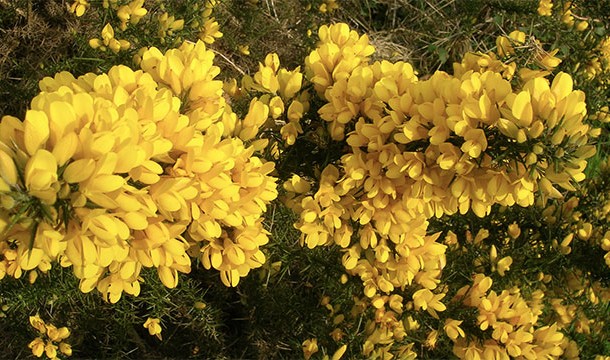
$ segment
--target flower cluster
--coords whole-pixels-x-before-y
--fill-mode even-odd
[[[92,48],[96,49],[98,48],[103,51],[109,49],[115,53],[117,53],[121,50],[126,50],[130,48],[131,44],[127,40],[121,39],[116,39],[114,30],[110,23],[109,23],[104,26],[101,32],[102,39],[96,38],[90,39],[89,44]]]
[[[262,216],[268,203],[277,196],[275,181],[270,175],[275,165],[254,156],[255,149],[233,134],[242,122],[224,103],[221,80],[213,80],[220,70],[213,65],[213,55],[202,42],[185,44],[164,54],[152,47],[142,55],[142,70],[134,71],[124,66],[113,67],[106,75],[85,74],[77,79],[65,72],[41,81],[41,92],[33,101],[23,121],[6,115],[0,124],[0,155],[2,170],[2,229],[5,235],[0,243],[0,275],[20,277],[23,271],[37,269],[46,272],[55,260],[65,267],[72,266],[84,293],[97,288],[108,301],[117,302],[123,292],[136,295],[141,291],[139,273],[143,267],[156,267],[160,280],[168,287],[175,287],[178,280],[177,272],[190,272],[191,257],[201,257],[205,267],[219,270],[224,285],[234,286],[252,269],[262,265],[266,259],[259,247],[267,243],[267,234],[262,225]]]
[[[340,7],[336,0],[323,0],[323,2],[318,8],[321,13],[331,13],[338,9]]]
[[[561,72],[552,82],[542,77],[534,77],[517,90],[497,71],[489,69],[482,54],[469,70],[471,58],[456,66],[456,76],[438,71],[425,81],[418,81],[411,66],[406,63],[377,62],[371,65],[361,60],[336,60],[330,55],[322,57],[320,48],[310,54],[307,70],[320,93],[323,89],[327,104],[319,108],[320,117],[329,122],[329,131],[335,140],[345,139],[350,150],[340,159],[340,168],[330,164],[321,172],[318,190],[311,195],[302,197],[299,205],[300,219],[296,225],[303,234],[303,241],[309,248],[335,243],[347,250],[342,263],[365,281],[366,295],[373,296],[378,289],[386,293],[415,281],[435,286],[420,270],[429,269],[432,277],[440,273],[444,248],[426,233],[428,218],[457,213],[464,214],[470,210],[481,217],[489,213],[493,204],[531,206],[537,191],[550,198],[562,197],[557,187],[573,191],[573,183],[582,180],[586,159],[594,154],[595,147],[588,144],[590,127],[582,122],[586,113],[583,92],[573,90],[570,76]],[[323,46],[336,44],[326,39],[350,39],[362,48],[368,46],[340,25],[320,29]],[[341,50],[330,54],[352,54],[353,50]],[[358,241],[351,243],[351,236],[355,231]]]
[[[277,54],[272,53],[267,55],[263,63],[259,63],[259,70],[251,77],[247,75],[242,78],[242,87],[247,91],[255,91],[265,94],[252,100],[251,107],[264,105],[268,107],[268,114],[250,125],[245,131],[255,133],[265,122],[269,116],[274,123],[280,125],[280,134],[287,145],[293,145],[298,135],[304,133],[300,122],[304,115],[309,109],[308,92],[302,91],[303,75],[298,68],[290,70],[280,67],[280,62]],[[253,113],[262,113],[258,111]]]
[[[502,291],[498,293],[491,289],[493,281],[482,274],[476,274],[472,286],[465,286],[459,290],[453,301],[462,302],[465,306],[475,308],[477,312],[476,321],[476,326],[485,331],[489,329],[492,337],[484,339],[465,338],[463,330],[459,326],[462,321],[449,318],[445,326],[445,333],[454,341],[453,353],[460,358],[507,358],[511,357],[536,358],[556,358],[563,354],[563,348],[567,345],[568,339],[559,331],[557,324],[537,326],[538,320],[542,314],[544,292],[538,290],[531,295],[531,300],[525,300],[517,287]]]
[[[494,205],[527,207],[533,205],[538,194],[545,200],[563,197],[562,191],[574,191],[576,183],[583,180],[586,160],[596,152],[590,140],[600,133],[583,122],[586,115],[584,92],[573,89],[573,79],[565,72],[547,80],[548,71],[520,72],[523,82],[517,88],[511,81],[517,69],[516,63],[505,63],[492,54],[470,53],[454,66],[454,75],[438,71],[425,80],[419,80],[409,63],[380,61],[369,63],[368,57],[374,50],[365,35],[361,37],[343,23],[320,28],[320,44],[306,59],[305,72],[319,96],[326,100],[317,113],[328,124],[328,132],[334,141],[345,141],[345,152],[338,162],[327,165],[320,173],[316,188],[311,186],[304,177],[295,176],[283,185],[291,193],[286,197],[287,203],[300,217],[295,225],[301,232],[301,243],[310,248],[334,244],[343,249],[342,262],[348,273],[361,279],[366,297],[370,300],[399,293],[410,286],[414,310],[424,310],[434,317],[446,308],[442,301],[446,291],[438,287],[445,262],[446,246],[437,241],[439,234],[428,234],[428,219],[471,211],[481,218],[489,214]],[[510,256],[499,257],[496,247],[490,247],[488,254],[493,270],[503,277],[513,263]],[[553,53],[541,52],[537,62],[541,69],[553,69],[558,63]],[[498,40],[509,56],[513,45],[525,41],[523,33],[513,32],[508,40]],[[387,334],[381,322],[376,322],[371,329]]]
[[[353,331],[350,327],[354,321],[358,322],[365,317],[366,321],[363,327],[364,338],[361,347],[361,354],[368,358],[391,358],[396,355],[400,358],[413,359],[418,355],[413,351],[414,344],[406,341],[408,335],[411,335],[420,328],[419,322],[410,315],[406,316],[403,296],[395,294],[390,295],[376,296],[371,299],[352,296],[351,308],[342,309],[340,305],[333,305],[329,296],[323,296],[321,303],[329,312],[328,317],[334,328],[330,335],[333,341],[338,344],[344,341],[348,332]],[[334,353],[339,353],[345,344]]]
[[[196,22],[195,25],[199,25],[200,29],[199,38],[203,41],[208,44],[212,44],[215,40],[223,36],[222,32],[219,31],[220,27],[218,23],[215,18],[211,16],[214,8],[216,4],[216,0],[207,0],[204,5],[204,8],[201,14],[201,21]]]
[[[57,328],[55,325],[44,322],[39,315],[29,316],[29,321],[32,327],[38,331],[39,336],[31,342],[30,342],[28,346],[31,350],[33,355],[37,357],[42,357],[43,353],[48,359],[57,359],[60,353],[66,356],[72,356],[72,347],[64,341],[70,336],[70,330],[66,327]]]
[[[145,0],[104,0],[101,4],[91,3],[87,0],[76,0],[68,6],[69,11],[80,17],[93,6],[98,11],[111,10],[108,17],[108,22],[101,31],[102,39],[94,38],[89,41],[90,46],[95,49],[105,50],[109,49],[116,53],[120,51],[129,49],[131,44],[136,44],[141,40],[134,37],[128,37],[128,39],[119,39],[115,31],[122,32],[121,38],[132,34],[134,32],[126,32],[130,28],[151,26],[156,29],[155,33],[159,43],[177,46],[182,42],[186,34],[196,33],[201,40],[208,44],[212,43],[218,38],[222,37],[218,23],[212,15],[214,8],[217,4],[216,0],[207,0],[201,3],[189,5],[189,13],[179,15],[173,12],[175,5],[170,2],[157,1],[157,6],[146,8]],[[184,23],[188,24],[186,29]]]

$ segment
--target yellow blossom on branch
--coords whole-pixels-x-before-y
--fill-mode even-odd
[[[155,336],[160,340],[162,340],[162,334],[161,336],[162,329],[160,325],[160,319],[156,318],[151,318],[149,317],[142,326],[146,328],[151,336]]]
[[[115,53],[117,53],[121,50],[129,49],[130,43],[126,40],[121,39],[121,40],[116,39],[114,30],[109,23],[104,26],[101,33],[103,39],[94,38],[89,41],[89,45],[96,50],[98,48],[103,51],[109,49]]]

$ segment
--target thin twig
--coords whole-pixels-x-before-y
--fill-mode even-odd
[[[235,68],[240,74],[245,75],[246,75],[246,72],[245,72],[232,61],[226,56],[223,54],[213,49],[211,49],[214,53],[220,56],[227,62]]]

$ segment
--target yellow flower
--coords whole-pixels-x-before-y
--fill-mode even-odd
[[[42,334],[46,333],[46,328],[45,323],[40,317],[37,313],[35,316],[31,316],[29,317],[29,321],[32,327],[33,327],[37,330]]]
[[[0,148],[0,174],[4,182],[9,186],[13,186],[17,184],[18,178],[17,169],[13,157],[6,152]]]
[[[62,341],[59,345],[59,348],[60,352],[67,356],[71,356],[72,354],[72,349],[70,344],[63,342]]]
[[[77,17],[79,17],[83,15],[90,5],[87,0],[76,0],[70,5],[69,5],[68,9],[70,13],[74,13]]]
[[[121,6],[117,11],[117,15],[121,21],[121,29],[125,30],[127,23],[138,24],[141,19],[148,13],[147,9],[143,8],[144,0],[132,0],[129,4]]]
[[[104,26],[101,33],[102,39],[95,38],[90,40],[89,43],[90,46],[95,49],[100,48],[103,52],[108,48],[115,53],[117,53],[121,50],[125,50],[130,48],[130,43],[126,40],[121,39],[121,40],[116,39],[115,36],[114,30],[109,23]]]
[[[28,344],[28,346],[31,350],[33,355],[37,357],[41,357],[45,350],[45,344],[42,338],[38,337]]]
[[[464,140],[467,140],[461,145],[461,150],[465,153],[474,158],[478,158],[482,152],[486,150],[488,144],[487,139],[483,130],[481,129],[469,129],[464,135]]]
[[[544,16],[551,16],[552,14],[552,9],[553,5],[552,0],[539,0],[539,5],[537,10],[539,15]]]
[[[424,309],[422,310],[427,310],[429,314],[438,319],[437,311],[442,311],[446,310],[446,307],[440,300],[445,297],[445,293],[438,294],[434,294],[428,289],[420,289],[413,294],[413,301],[415,310]]]
[[[184,26],[184,19],[176,19],[172,14],[171,16],[166,12],[158,16],[159,27],[158,34],[159,38],[164,39],[168,35],[173,35],[173,32],[176,31],[182,30]]]
[[[146,328],[151,336],[155,336],[160,340],[162,340],[162,334],[161,336],[162,329],[160,325],[160,319],[156,318],[151,318],[149,317],[142,326]]]
[[[465,338],[466,336],[464,332],[459,326],[464,321],[460,321],[449,318],[445,320],[444,330],[447,335],[451,340],[455,341],[460,337],[461,337]]]
[[[247,56],[251,54],[250,53],[249,45],[242,45],[238,46],[238,49],[242,54]]]
[[[556,68],[562,61],[562,60],[555,56],[558,53],[559,49],[555,49],[549,52],[547,52],[541,49],[536,55],[536,61],[543,69],[548,70],[552,70]]]
[[[514,48],[513,48],[511,43],[510,38],[504,36],[500,36],[496,38],[496,42],[497,52],[500,57],[508,57],[514,54]]]
[[[586,21],[579,21],[576,26],[576,30],[581,32],[585,30],[589,27],[589,23]]]
[[[506,256],[498,261],[496,265],[497,271],[500,276],[504,276],[506,271],[510,270],[510,267],[513,261],[511,256]]]
[[[50,341],[48,341],[44,349],[45,350],[45,354],[48,358],[52,359],[56,359],[57,357],[57,352],[58,346],[54,344]]]
[[[331,360],[338,360],[342,358],[342,357],[345,353],[347,349],[347,344],[344,344],[336,350],[331,358]]]
[[[199,34],[199,38],[203,41],[208,44],[212,44],[218,38],[222,37],[223,33],[219,30],[220,28],[218,23],[213,17],[205,20],[205,22]]]
[[[438,332],[437,330],[433,330],[429,332],[424,343],[424,346],[430,349],[434,349],[436,346],[436,345],[438,338]]]
[[[318,339],[314,338],[313,339],[309,339],[305,340],[302,344],[302,348],[304,356],[306,360],[310,359],[313,354],[317,352],[318,352],[318,347],[317,340]]]
[[[516,42],[518,44],[524,44],[526,40],[526,34],[523,32],[518,30],[514,30],[509,34],[509,38]],[[541,0],[543,1],[545,0]]]

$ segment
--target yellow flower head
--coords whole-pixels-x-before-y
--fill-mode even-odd
[[[317,352],[318,352],[318,348],[317,339],[313,338],[314,339],[308,339],[303,342],[302,347],[303,353],[306,360],[310,359],[313,354]]]
[[[114,30],[109,23],[104,26],[101,33],[103,39],[94,38],[89,41],[89,45],[95,49],[100,48],[103,52],[108,48],[115,53],[117,53],[121,50],[129,49],[131,45],[128,41],[123,39],[119,40],[114,37],[115,35]]]
[[[160,340],[162,340],[162,334],[161,336],[162,329],[160,323],[160,319],[156,318],[150,318],[149,316],[143,325],[144,328],[146,328],[151,336],[155,336]]]
[[[544,16],[550,16],[552,15],[552,11],[553,5],[552,0],[539,0],[539,5],[537,11],[539,15]]]
[[[69,12],[74,14],[78,17],[82,16],[83,15],[90,5],[88,1],[89,0],[75,0],[68,8]]]

